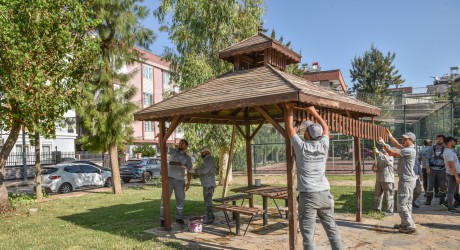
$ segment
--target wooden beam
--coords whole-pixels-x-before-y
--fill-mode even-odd
[[[285,138],[287,137],[285,130],[279,125],[279,123],[274,120],[266,110],[261,107],[255,107],[256,110],[263,116],[264,116],[267,121],[271,123],[280,134]]]
[[[184,117],[191,118],[201,118],[206,119],[223,120],[236,120],[245,121],[245,119],[243,118],[238,118],[234,116],[226,115],[221,115],[203,114],[195,114],[191,115],[187,115]]]
[[[235,127],[236,127],[238,131],[243,137],[243,139],[244,137],[246,141],[248,137],[245,132],[244,133],[240,126],[236,123],[235,122],[233,123]]]
[[[226,197],[227,195],[228,184],[228,180],[230,172],[232,165],[233,155],[234,151],[234,147],[236,132],[236,125],[234,125],[232,130],[232,134],[230,148],[229,157],[227,165],[226,175],[225,177],[223,190],[222,197]]]
[[[249,140],[252,141],[252,140],[255,136],[257,133],[262,127],[265,123],[265,120],[261,122],[255,130],[249,137]]]
[[[288,206],[289,212],[288,216],[289,234],[289,249],[297,249],[298,242],[297,238],[298,234],[297,203],[295,185],[296,173],[294,167],[293,151],[291,143],[291,138],[285,137],[286,162],[287,168],[287,176],[288,198]],[[287,121],[293,117],[289,117],[287,112],[284,112],[285,115],[284,124],[287,124]]]
[[[180,123],[183,117],[181,116],[176,116],[171,123],[170,126],[165,133],[161,139],[165,141],[166,142],[167,140],[171,135]]]
[[[247,170],[247,176],[248,186],[251,187],[253,182],[252,172],[253,166],[252,160],[253,162],[252,155],[251,144],[251,140],[249,140],[249,137],[245,137],[246,147]],[[250,133],[250,125],[248,122],[245,126],[246,134],[249,135]],[[250,207],[254,207],[254,201],[252,197],[251,199],[250,197],[249,202]]]
[[[361,155],[361,151],[360,138],[358,137],[354,137],[354,147],[355,160],[356,188],[356,221],[361,223],[362,219],[362,180],[361,176],[362,168],[361,164],[362,162]]]
[[[235,116],[235,117],[244,109],[242,108],[237,108],[236,111],[232,112],[231,115],[231,116]]]
[[[164,215],[164,223],[166,231],[171,231],[170,207],[169,185],[168,176],[167,151],[166,144],[166,140],[161,140],[158,141],[160,145],[161,163],[162,190],[163,207]],[[159,125],[160,132],[159,134],[160,138],[164,138],[166,130],[165,125],[165,119],[161,118]]]

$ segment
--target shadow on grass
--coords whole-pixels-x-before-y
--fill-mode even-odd
[[[349,213],[356,214],[356,198],[355,187],[343,186],[345,187],[336,187],[332,189],[332,192],[335,197],[335,212],[342,213]],[[384,218],[383,213],[379,212],[373,210],[374,204],[374,190],[362,190],[362,200],[363,214],[370,217],[378,219]],[[386,197],[383,202],[382,207],[384,210],[386,207]],[[396,206],[396,200],[395,203]]]

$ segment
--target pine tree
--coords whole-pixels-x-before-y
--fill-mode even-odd
[[[133,113],[139,108],[131,101],[137,90],[128,83],[135,72],[126,73],[119,70],[124,66],[128,65],[139,59],[139,52],[133,48],[140,46],[146,48],[152,43],[155,37],[153,31],[142,26],[140,21],[148,16],[149,10],[141,4],[144,0],[98,0],[92,6],[96,18],[103,21],[95,30],[97,34],[101,39],[101,67],[94,74],[94,78],[86,84],[86,89],[83,94],[85,99],[77,109],[83,121],[83,126],[86,131],[80,141],[86,149],[93,151],[109,151],[112,172],[113,192],[121,195],[121,186],[118,157],[119,149],[131,140],[133,131],[131,125],[133,121]]]

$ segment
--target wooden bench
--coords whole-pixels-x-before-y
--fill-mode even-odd
[[[235,194],[237,195],[225,196],[227,197],[217,198],[213,199],[213,202],[218,202],[223,204],[227,204],[227,203],[231,202],[233,203],[231,204],[236,206],[236,201],[241,200],[242,200],[241,204],[239,205],[242,206],[243,204],[245,199],[253,198],[252,197],[252,195],[248,194]],[[236,218],[236,213],[233,213],[232,218],[234,221]]]
[[[243,235],[244,237],[254,216],[261,214],[263,214],[263,210],[257,208],[245,207],[238,206],[234,205],[220,204],[222,205],[216,205],[213,207],[217,209],[223,211],[229,228],[230,233],[232,233],[230,224],[230,220],[227,212],[231,212],[236,215],[235,221],[236,223],[236,230],[235,234],[238,235],[240,234],[240,214],[251,216],[247,226]]]

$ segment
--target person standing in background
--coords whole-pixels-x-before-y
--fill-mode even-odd
[[[381,152],[376,148],[373,149],[378,154],[377,161],[377,166],[375,166],[374,171],[376,171],[376,177],[374,201],[374,208],[381,212],[382,210],[382,200],[385,195],[387,199],[387,208],[385,212],[385,216],[389,216],[393,215],[394,199],[394,165],[393,167],[394,160],[393,156],[388,155],[388,154],[384,148]]]
[[[425,139],[423,142],[424,146],[425,147],[421,150],[417,159],[418,163],[421,165],[422,169],[423,189],[425,193],[424,196],[426,197],[428,185],[428,179],[427,168],[429,164],[429,157],[428,152],[432,146],[432,141],[429,139]]]
[[[204,223],[207,224],[212,224],[215,218],[213,212],[213,206],[212,201],[215,188],[215,183],[216,165],[215,161],[211,155],[211,152],[209,148],[203,148],[200,152],[204,162],[203,168],[197,170],[200,177],[201,185],[203,188],[203,193],[204,201],[207,211],[207,215],[206,219]]]

